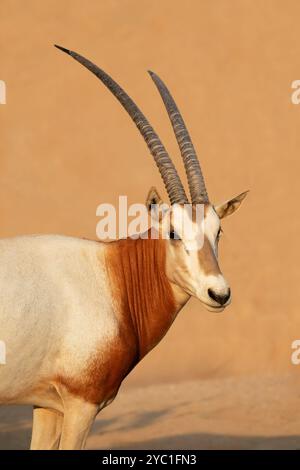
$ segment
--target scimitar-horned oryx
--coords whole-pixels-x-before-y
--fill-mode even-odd
[[[0,335],[7,348],[6,365],[0,365],[0,402],[6,404],[34,404],[31,449],[83,449],[90,428],[98,412],[114,399],[123,380],[138,362],[162,339],[180,310],[191,296],[198,298],[210,311],[221,312],[230,303],[230,289],[220,270],[217,259],[217,247],[220,234],[220,219],[231,214],[239,207],[246,193],[215,206],[210,203],[199,163],[191,140],[180,113],[170,93],[158,76],[149,72],[164,102],[178,142],[186,171],[191,198],[192,207],[202,204],[204,208],[204,222],[193,230],[195,238],[201,229],[205,235],[201,250],[193,249],[193,239],[186,239],[176,215],[186,210],[188,198],[172,161],[156,133],[140,110],[120,86],[102,70],[79,54],[57,46],[96,75],[120,102],[133,120],[145,140],[160,172],[171,203],[168,210],[159,216],[159,231],[164,234],[167,215],[171,221],[168,237],[124,239],[108,243],[51,235],[23,236],[0,240]],[[161,203],[158,192],[152,187],[147,199],[147,206]]]

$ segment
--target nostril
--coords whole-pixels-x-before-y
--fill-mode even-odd
[[[228,301],[231,295],[231,292],[229,287],[227,293],[227,294],[224,295],[224,304]]]
[[[210,297],[217,302],[218,302],[218,295],[213,291],[214,290],[210,288],[209,287],[208,292],[209,297]]]
[[[210,298],[211,298],[218,303],[222,305],[223,305],[229,300],[231,293],[230,288],[228,288],[228,290],[226,294],[225,295],[221,294],[217,294],[213,289],[209,288],[208,290],[208,294]]]

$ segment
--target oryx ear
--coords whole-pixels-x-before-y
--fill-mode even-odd
[[[228,216],[232,214],[237,210],[248,193],[250,191],[245,191],[239,195],[234,198],[216,206],[214,208],[220,219],[221,219]]]
[[[146,201],[146,206],[149,212],[151,209],[151,205],[161,205],[163,202],[156,188],[155,187],[151,187],[148,193]]]

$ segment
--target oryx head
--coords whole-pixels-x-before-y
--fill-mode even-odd
[[[236,197],[218,205],[213,205],[209,199],[198,159],[190,137],[180,113],[168,89],[159,77],[152,72],[149,72],[157,87],[163,100],[173,127],[183,160],[186,172],[191,198],[190,204],[175,167],[160,139],[146,118],[130,97],[126,93],[111,77],[94,64],[75,52],[56,46],[70,55],[97,76],[115,96],[126,110],[135,123],[146,142],[160,172],[170,200],[170,207],[165,207],[155,188],[151,188],[146,203],[149,210],[155,205],[156,222],[159,234],[166,238],[166,273],[170,282],[185,293],[197,297],[211,311],[221,311],[230,303],[231,291],[220,269],[218,262],[218,244],[221,232],[221,219],[235,212],[245,197],[247,192],[242,193]]]

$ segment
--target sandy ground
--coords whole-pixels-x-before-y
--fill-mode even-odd
[[[121,390],[114,403],[99,414],[87,443],[87,449],[300,449],[300,386],[290,377],[278,377],[242,379],[222,379],[184,382],[179,384],[166,384]],[[10,406],[0,409],[0,449],[27,449],[30,442],[31,408]]]

